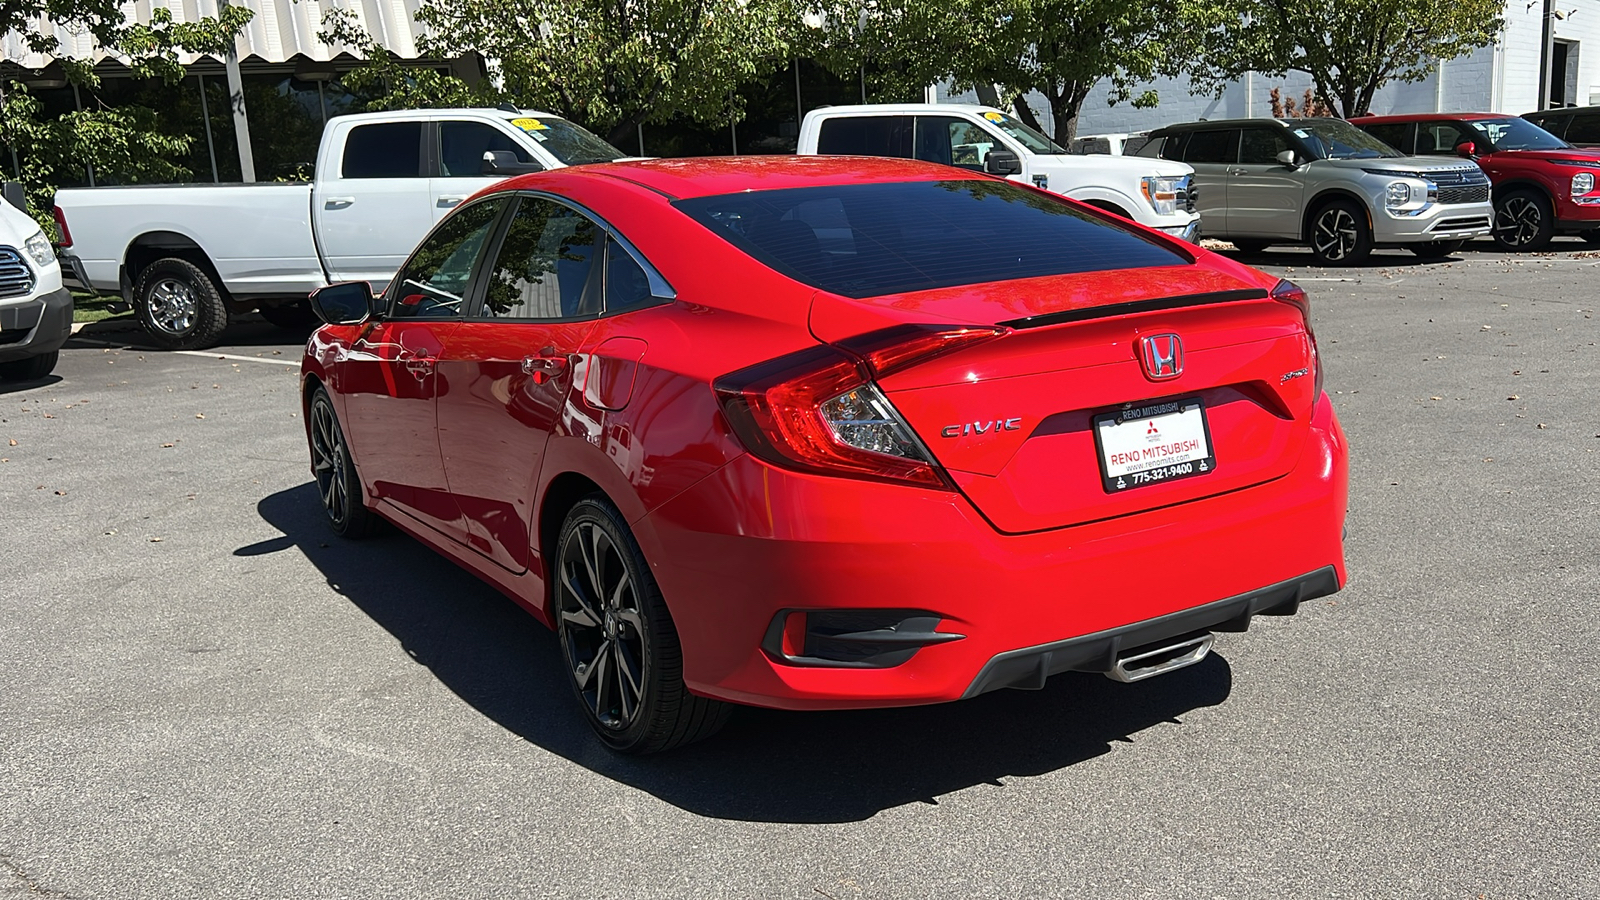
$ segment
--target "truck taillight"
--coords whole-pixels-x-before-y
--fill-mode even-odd
[[[932,455],[875,382],[878,377],[1009,332],[1004,328],[951,328],[947,326],[904,326],[865,335],[834,346],[816,346],[723,376],[712,385],[735,435],[751,454],[780,467],[814,473],[951,489],[950,481]]]
[[[59,206],[53,206],[53,216],[59,232],[60,239],[57,243],[58,246],[64,248],[70,248],[73,243],[64,212]]]
[[[1309,367],[1313,369],[1314,379],[1313,405],[1319,400],[1323,391],[1323,372],[1312,322],[1310,300],[1302,288],[1287,280],[1280,280],[1271,291],[1272,299],[1292,305],[1300,312],[1309,343],[1310,353]]]

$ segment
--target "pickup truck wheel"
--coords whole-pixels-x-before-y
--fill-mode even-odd
[[[1340,199],[1332,201],[1318,210],[1312,218],[1310,242],[1313,255],[1324,265],[1357,265],[1365,261],[1373,249],[1373,238],[1364,210],[1352,201]]]
[[[1554,232],[1553,212],[1549,200],[1539,191],[1523,189],[1509,192],[1495,200],[1492,238],[1502,249],[1517,251],[1534,251],[1542,249],[1550,242]]]
[[[1421,243],[1410,244],[1409,249],[1418,257],[1424,259],[1440,259],[1456,253],[1467,243],[1463,240],[1447,240],[1445,241],[1433,241]]]
[[[141,273],[134,292],[136,314],[142,326],[164,349],[179,350],[200,349],[214,345],[228,324],[228,314],[219,292],[207,274],[189,261],[177,258],[164,258],[150,265]]]
[[[379,520],[364,504],[362,488],[330,398],[326,390],[318,386],[311,400],[309,439],[312,468],[319,494],[331,527],[341,538],[358,539],[374,534]]]
[[[262,305],[257,310],[265,320],[282,329],[298,332],[309,332],[318,319],[310,307],[309,301],[275,305]]]
[[[59,351],[52,351],[48,353],[0,364],[0,381],[13,381],[24,382],[42,379],[52,372],[59,359]]]

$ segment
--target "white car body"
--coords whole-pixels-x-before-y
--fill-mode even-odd
[[[984,172],[988,151],[1001,148],[1017,155],[1022,171],[1006,175],[1011,180],[1033,185],[1124,216],[1146,226],[1195,242],[1199,236],[1199,221],[1190,191],[1193,168],[1167,160],[1101,155],[1087,156],[1042,151],[1054,143],[1023,126],[1008,114],[991,107],[961,104],[875,104],[819,108],[807,113],[801,126],[797,152],[802,155],[840,152],[839,146],[860,154],[860,142],[843,141],[824,133],[831,129],[860,131],[871,119],[875,128],[898,128],[897,137],[884,151],[879,143],[868,146],[865,154],[930,159]],[[919,121],[934,120],[964,134],[961,143],[950,137],[950,161],[920,151],[926,146],[919,136]],[[942,158],[943,146],[934,145]]]
[[[0,380],[9,380],[13,377],[37,378],[47,374],[54,364],[55,353],[70,335],[73,305],[71,295],[63,286],[61,270],[49,241],[34,218],[7,202],[0,201]],[[27,370],[25,364],[31,360],[47,361],[36,370]]]

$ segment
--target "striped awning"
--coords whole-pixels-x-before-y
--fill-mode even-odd
[[[237,0],[234,4],[254,10],[255,15],[236,43],[240,60],[252,58],[279,64],[300,56],[317,61],[328,61],[343,53],[354,52],[352,47],[323,43],[318,37],[326,9],[343,8],[385,47],[403,58],[416,58],[415,38],[424,30],[412,18],[423,0]],[[131,21],[149,23],[153,8],[168,8],[175,22],[192,21],[217,14],[219,0],[135,0],[122,6]],[[110,56],[87,36],[58,28],[54,31],[60,42],[62,56],[100,61]],[[52,60],[47,56],[31,52],[19,34],[6,33],[2,44],[6,60],[30,69],[44,68]],[[200,57],[185,54],[180,61],[190,64]]]

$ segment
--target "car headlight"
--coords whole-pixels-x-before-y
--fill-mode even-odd
[[[1386,188],[1386,206],[1390,208],[1400,208],[1411,202],[1412,194],[1412,189],[1410,184],[1406,182],[1392,182]]]
[[[25,250],[38,266],[45,267],[55,260],[54,252],[49,240],[45,236],[41,230],[27,239],[25,243]]]
[[[1177,213],[1178,185],[1182,179],[1177,177],[1147,176],[1141,179],[1142,193],[1157,215],[1173,215]]]
[[[1571,178],[1570,195],[1575,198],[1585,195],[1593,191],[1595,186],[1595,178],[1593,174],[1588,172],[1581,172]]]

